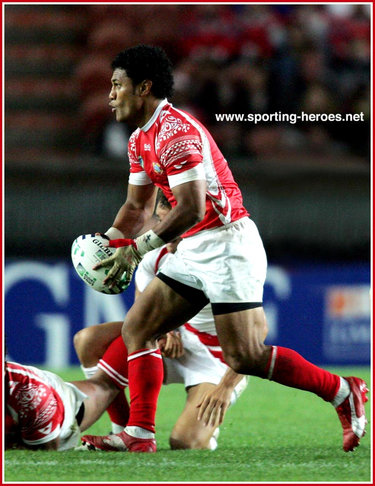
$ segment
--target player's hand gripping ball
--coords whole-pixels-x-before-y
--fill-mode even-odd
[[[97,264],[111,256],[115,253],[116,248],[107,247],[109,240],[105,235],[89,234],[78,236],[73,242],[71,252],[71,256],[74,268],[81,279],[88,285],[96,291],[107,294],[118,294],[124,291],[129,285],[130,281],[127,279],[125,273],[121,278],[119,282],[111,288],[103,283],[109,271],[109,268],[101,268],[93,271],[93,267]]]

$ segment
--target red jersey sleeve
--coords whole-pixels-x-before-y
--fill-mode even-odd
[[[182,114],[173,114],[167,114],[163,119],[156,143],[157,156],[168,177],[173,176],[191,169],[195,167],[203,161],[203,150],[202,135],[198,129],[193,125],[191,121]]]

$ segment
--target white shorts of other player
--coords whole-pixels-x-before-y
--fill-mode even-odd
[[[210,303],[205,306],[201,311],[189,320],[189,324],[199,331],[215,336],[217,335],[215,324],[214,317],[212,313],[211,305]]]
[[[204,231],[182,240],[177,249],[176,253],[163,264],[161,272],[169,277],[187,285],[203,291],[212,303],[262,302],[263,296],[263,288],[266,276],[267,262],[266,254],[257,228],[254,222],[248,218],[243,218],[226,226]]]
[[[76,419],[76,416],[84,400],[89,397],[81,391],[74,385],[71,383],[65,382],[65,391],[63,399],[65,411],[65,416],[63,428],[60,435],[59,451],[67,450],[76,447],[79,442],[81,432]]]
[[[196,335],[182,327],[178,329],[180,330],[184,348],[184,352],[183,356],[177,359],[173,359],[163,358],[165,365],[165,373],[164,384],[169,384],[182,383],[186,388],[203,383],[211,383],[217,385],[220,381],[227,369],[227,365],[219,359],[214,357],[203,343],[199,339]],[[247,385],[248,377],[244,377],[232,393],[231,404],[234,404]]]

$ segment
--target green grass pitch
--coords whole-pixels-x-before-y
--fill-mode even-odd
[[[332,406],[314,395],[282,386],[265,380],[251,377],[249,385],[237,403],[228,413],[219,438],[219,445],[217,451],[170,451],[168,444],[168,435],[183,406],[185,394],[182,386],[174,385],[163,387],[159,400],[157,419],[157,432],[158,452],[153,454],[102,453],[81,451],[55,452],[6,450],[4,476],[5,482],[89,482],[93,483],[102,482],[165,482],[169,483],[184,482],[283,482],[331,482],[335,483],[350,482],[365,483],[371,481],[371,422],[367,427],[368,433],[361,441],[360,447],[352,453],[345,453],[342,449],[342,430],[335,411]],[[370,386],[370,370],[366,368],[333,369],[344,376],[355,375],[364,378]],[[88,433],[105,434],[109,431],[109,419],[104,416]],[[66,380],[81,379],[80,369],[76,368],[59,374]],[[371,416],[371,407],[369,401],[365,407],[369,420]]]

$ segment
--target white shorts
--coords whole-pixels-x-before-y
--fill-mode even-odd
[[[198,338],[196,335],[182,327],[178,329],[180,330],[183,341],[184,349],[184,354],[181,358],[173,359],[163,358],[165,366],[165,372],[164,385],[182,383],[186,388],[204,383],[211,383],[217,385],[228,368],[226,364],[219,359],[214,357],[207,348]],[[248,381],[248,377],[244,377],[236,387],[232,395],[231,403],[233,404],[246,387]]]
[[[267,266],[266,254],[257,228],[254,222],[246,217],[225,226],[204,231],[192,236],[183,239],[172,258],[168,258],[162,267],[161,273],[176,281],[204,292],[207,297],[212,304],[229,303],[261,303],[263,299],[263,288],[266,276]]]
[[[64,425],[60,435],[59,447],[58,450],[61,451],[71,449],[78,445],[81,433],[76,417],[84,400],[88,398],[88,396],[78,389],[73,383],[65,382],[65,390],[66,392],[63,397],[65,414]]]

